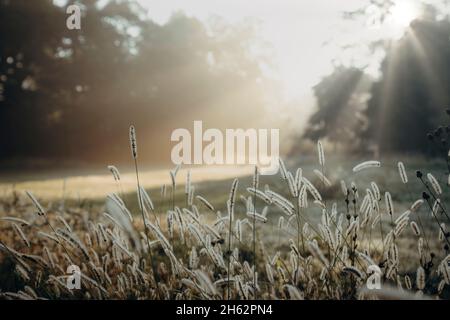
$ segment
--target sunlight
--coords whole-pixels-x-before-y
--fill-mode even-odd
[[[401,29],[408,27],[412,20],[414,20],[419,14],[419,10],[416,4],[415,4],[410,0],[406,0],[400,1],[400,0],[396,2],[391,11],[391,16],[393,24],[398,28]]]

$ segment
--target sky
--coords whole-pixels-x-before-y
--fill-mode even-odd
[[[335,33],[335,28],[341,21],[339,13],[342,8],[341,1],[317,0],[313,1],[299,0],[265,0],[253,1],[231,0],[188,0],[137,0],[143,5],[149,9],[148,15],[158,23],[165,23],[174,11],[181,10],[189,16],[195,17],[205,22],[213,15],[219,16],[230,23],[239,23],[250,19],[258,22],[260,26],[259,36],[273,47],[275,70],[274,76],[279,77],[283,84],[284,92],[289,98],[305,94],[313,84],[319,80],[321,75],[328,73],[331,69],[330,62],[333,58],[333,50],[322,50],[324,41],[329,41],[331,36]],[[345,0],[345,8],[355,8],[362,0]]]
[[[360,67],[364,66],[366,72],[374,78],[378,77],[379,65],[383,58],[383,52],[369,52],[367,44],[378,39],[399,38],[403,35],[410,22],[420,14],[420,3],[440,4],[445,0],[391,0],[394,4],[390,15],[383,25],[373,25],[367,17],[376,16],[376,7],[370,5],[371,0],[218,0],[134,0],[146,8],[148,17],[158,24],[165,24],[173,13],[181,11],[188,16],[196,18],[208,25],[212,17],[219,17],[232,25],[250,21],[258,24],[258,37],[270,46],[270,56],[274,67],[268,70],[268,76],[279,81],[285,102],[294,101],[304,103],[304,111],[311,111],[314,106],[313,86],[320,82],[321,78],[331,73],[334,65],[342,64]],[[364,7],[367,13],[358,20],[343,20],[343,13],[356,10]],[[52,0],[56,2],[66,3],[68,0]],[[109,0],[99,0],[105,3]]]
[[[271,68],[262,68],[268,78],[275,80],[282,92],[281,100],[277,99],[270,108],[279,110],[283,108],[284,121],[288,123],[295,119],[289,127],[302,131],[309,118],[315,112],[317,105],[313,88],[324,77],[330,74],[336,65],[343,65],[361,68],[374,79],[378,78],[380,64],[385,55],[381,48],[374,52],[369,51],[369,44],[382,39],[398,39],[406,32],[411,21],[420,15],[421,3],[435,4],[446,0],[232,0],[133,0],[142,5],[148,16],[154,23],[165,24],[173,14],[181,12],[186,15],[200,20],[207,26],[217,17],[232,25],[251,22],[257,26],[258,37],[270,47]],[[380,12],[379,6],[371,5],[372,1],[387,2],[391,1],[395,4],[389,8],[389,15],[382,24],[374,23]],[[364,13],[356,19],[344,19],[344,13],[364,9]],[[110,0],[100,0],[106,3]]]
[[[347,64],[365,65],[370,63],[369,70],[375,77],[382,56],[372,55],[364,51],[364,43],[381,36],[400,37],[405,28],[417,13],[419,0],[394,0],[398,3],[393,10],[394,19],[390,21],[382,28],[370,27],[363,21],[344,21],[341,14],[345,11],[350,11],[363,7],[368,4],[369,0],[261,0],[255,1],[227,0],[136,0],[148,10],[148,14],[151,19],[160,24],[165,23],[174,11],[182,11],[189,16],[195,17],[206,23],[213,16],[219,16],[231,24],[238,23],[251,19],[258,22],[260,27],[258,35],[272,46],[275,67],[271,75],[282,83],[284,96],[287,100],[304,98],[312,95],[311,87],[320,81],[321,77],[331,73],[335,61],[341,61]],[[361,48],[349,50],[342,50],[341,45],[354,44],[361,44]]]

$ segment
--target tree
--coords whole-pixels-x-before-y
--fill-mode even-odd
[[[317,103],[317,110],[311,117],[304,136],[313,141],[326,137],[335,144],[341,143],[347,146],[357,146],[358,133],[364,126],[366,122],[361,115],[366,102],[368,89],[370,88],[370,79],[362,70],[353,67],[337,66],[331,74],[323,78],[320,83],[313,88]]]
[[[359,90],[354,88],[363,73],[363,69],[339,67],[314,88],[319,110],[310,118],[310,125],[304,136],[314,140],[325,137],[332,141],[345,141],[361,151],[374,150],[384,152],[406,152],[423,153],[429,151],[426,133],[438,126],[445,118],[444,110],[449,105],[450,53],[450,24],[448,16],[442,16],[434,6],[424,5],[422,15],[413,21],[402,38],[395,40],[381,38],[367,44],[372,51],[381,48],[386,54],[380,66],[380,78],[369,86],[363,85]],[[346,14],[346,18],[356,19],[362,16],[376,24],[383,24],[395,2],[387,0],[371,1],[371,6],[379,9],[373,17],[368,17],[366,8]],[[355,94],[362,96],[357,107],[351,99]],[[371,81],[363,81],[366,85]],[[342,128],[346,129],[343,135]]]
[[[426,134],[444,120],[445,115],[444,111],[449,102],[450,56],[450,24],[447,19],[436,21],[436,12],[429,7],[428,12],[423,18],[413,21],[407,33],[397,42],[390,45],[381,67],[382,77],[373,87],[371,91],[371,96],[366,114],[371,120],[369,126],[364,134],[365,140],[374,142],[380,147],[380,151],[391,152],[425,152],[429,149]]]
[[[62,160],[74,159],[92,163],[126,160],[128,156],[127,130],[130,123],[134,123],[145,146],[141,155],[144,159],[161,162],[170,160],[170,133],[174,128],[192,126],[192,120],[204,119],[211,126],[243,127],[255,124],[264,114],[264,108],[267,104],[267,82],[261,70],[262,59],[249,53],[255,43],[252,25],[234,26],[220,23],[208,28],[196,19],[177,13],[165,25],[158,25],[142,16],[143,11],[134,1],[118,0],[99,3],[94,0],[77,0],[82,9],[81,30],[67,30],[65,8],[54,5],[52,1],[0,0],[0,126],[0,158],[50,158]]]

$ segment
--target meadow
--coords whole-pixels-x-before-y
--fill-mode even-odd
[[[48,181],[4,186],[0,203],[0,297],[7,299],[339,299],[448,299],[450,295],[450,267],[448,217],[449,185],[446,160],[414,156],[394,155],[381,159],[364,159],[360,156],[327,156],[320,141],[314,154],[280,161],[280,172],[273,176],[260,176],[256,166],[251,176],[242,171],[236,179],[225,176],[210,181],[206,178],[196,179],[194,168],[177,167],[167,173],[164,187],[148,182],[152,175],[139,174],[136,137],[132,135],[132,160],[136,162],[135,173],[125,179],[116,167],[110,166],[109,182],[86,179],[76,185],[81,188],[98,189],[92,198],[81,199],[55,195],[42,197],[39,186],[48,186]],[[80,268],[80,289],[72,289],[66,284],[71,275],[67,270],[72,264]],[[367,284],[374,276],[380,280],[381,288],[370,289]],[[133,188],[126,187],[131,177],[135,179]],[[26,191],[16,186],[35,187]]]

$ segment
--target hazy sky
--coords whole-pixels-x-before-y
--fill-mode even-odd
[[[238,23],[248,19],[254,19],[260,22],[260,36],[273,46],[277,76],[282,82],[286,98],[300,98],[311,95],[311,86],[320,81],[320,77],[331,72],[333,59],[343,59],[347,64],[351,61],[357,62],[355,52],[343,51],[339,46],[344,44],[353,43],[361,44],[370,39],[387,34],[394,37],[401,35],[405,27],[417,13],[416,7],[420,0],[395,0],[399,4],[394,11],[395,18],[382,28],[375,28],[352,22],[344,22],[341,13],[363,7],[369,0],[261,0],[255,1],[227,0],[136,0],[148,8],[148,15],[157,23],[165,23],[174,11],[180,10],[187,14],[206,22],[212,16],[217,15],[232,23]],[[377,71],[377,62],[372,65],[373,72]],[[381,57],[372,57],[372,62],[378,61]],[[363,57],[364,52],[356,51]]]
[[[377,75],[379,63],[383,57],[382,53],[369,53],[366,44],[374,40],[388,37],[397,38],[402,35],[411,21],[420,14],[420,3],[442,4],[445,0],[389,0],[395,3],[391,11],[391,15],[383,25],[375,27],[363,18],[357,21],[344,20],[342,16],[343,12],[366,8],[366,17],[376,16],[376,8],[370,5],[370,0],[208,0],[135,0],[148,10],[148,15],[155,23],[164,24],[174,12],[181,11],[189,16],[197,18],[207,24],[211,17],[217,16],[232,24],[241,23],[249,20],[257,22],[259,27],[259,37],[272,47],[274,69],[270,76],[280,80],[286,100],[296,98],[305,102],[309,109],[313,97],[311,87],[319,82],[321,78],[332,71],[333,63],[361,66],[368,66],[365,70],[373,76]],[[67,0],[52,0],[56,3],[67,3]],[[100,0],[100,3],[109,1]],[[344,45],[347,49],[343,50]]]
[[[260,36],[274,47],[275,60],[276,65],[279,69],[279,75],[289,96],[303,95],[318,80],[320,75],[326,74],[330,69],[330,62],[334,53],[331,49],[322,50],[323,43],[328,40],[335,34],[336,28],[341,23],[340,10],[354,8],[361,4],[361,0],[349,0],[341,1],[319,0],[310,1],[304,0],[261,0],[255,1],[225,0],[138,0],[149,9],[149,16],[158,23],[164,23],[175,10],[183,10],[187,15],[196,17],[203,21],[207,21],[213,14],[219,16],[231,23],[238,23],[250,18],[259,21],[261,26]]]

